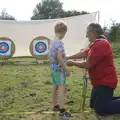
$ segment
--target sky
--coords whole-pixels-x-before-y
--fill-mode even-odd
[[[71,10],[75,9],[75,10],[91,12],[91,13],[93,12],[100,11],[100,24],[103,26],[107,26],[111,24],[111,20],[117,20],[115,21],[120,22],[120,18],[119,14],[120,8],[120,0],[59,0],[64,3],[63,6],[64,9],[67,10]],[[30,20],[31,15],[32,17],[33,9],[35,8],[36,4],[40,2],[40,0],[0,0],[0,11],[1,11],[5,8],[9,14],[10,14],[16,18],[18,20],[24,20],[22,21]]]

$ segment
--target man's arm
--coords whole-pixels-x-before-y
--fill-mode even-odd
[[[98,64],[103,60],[104,60],[104,56],[105,56],[109,53],[110,49],[110,47],[106,44],[101,44],[98,46],[94,46],[91,50],[89,56],[88,54],[88,58],[87,61],[72,61],[72,65],[75,65],[76,67],[85,68],[86,69],[91,68]]]
[[[110,45],[105,41],[99,41],[99,43],[95,44],[90,50],[88,56],[88,60],[86,61],[73,61],[73,60],[69,62],[69,60],[67,64],[70,65],[74,65],[81,68],[91,68],[95,66],[101,62],[103,62],[101,61],[105,59],[103,58],[109,54],[112,54],[112,49]]]
[[[71,56],[68,56],[67,59],[80,59],[86,56],[87,54],[87,53],[83,51],[84,52],[79,52]]]
[[[89,63],[86,61],[77,61],[75,64],[76,68],[77,67],[88,69],[89,67]]]
[[[70,66],[72,65],[73,67],[73,65],[80,68],[85,68],[85,69],[89,68],[89,63],[86,61],[75,61],[71,60],[67,62],[67,65]]]

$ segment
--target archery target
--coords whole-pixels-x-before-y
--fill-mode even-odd
[[[33,43],[33,51],[34,55],[47,55],[48,53],[48,41],[46,40],[34,40]]]
[[[11,54],[11,41],[7,40],[2,41],[4,40],[0,40],[0,55],[3,56],[10,56]]]

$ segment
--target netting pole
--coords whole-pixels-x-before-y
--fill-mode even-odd
[[[100,21],[100,11],[98,11],[98,24]]]

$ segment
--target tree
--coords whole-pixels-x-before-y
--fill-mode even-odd
[[[89,12],[83,11],[82,12],[74,10],[68,11],[63,10],[63,3],[62,3],[58,0],[43,0],[39,3],[38,3],[33,11],[33,17],[32,15],[31,20],[47,19],[60,18],[74,16],[79,15],[86,14]]]
[[[118,42],[120,38],[120,23],[115,22],[117,21],[112,20],[112,24],[108,27],[110,28],[106,27],[103,28],[103,29],[106,36],[110,42]]]
[[[74,10],[69,11],[71,10],[67,11],[64,11],[64,17],[68,17],[80,15],[87,14],[89,13],[85,11],[80,11],[82,12]]]
[[[0,20],[15,20],[15,17],[14,17],[6,12],[6,9],[3,9],[0,15]]]
[[[42,0],[41,2],[36,5],[36,7],[33,12],[33,17],[32,15],[31,20],[46,19],[50,19],[62,17],[60,16],[63,15],[62,4],[59,0]]]
[[[106,27],[103,27],[104,34],[108,39],[109,35],[109,31],[108,27],[104,26]]]
[[[120,32],[120,23],[117,23],[114,21],[113,20],[110,28],[108,37],[111,42],[114,42],[118,40],[119,38],[120,40],[120,34],[119,36]]]

